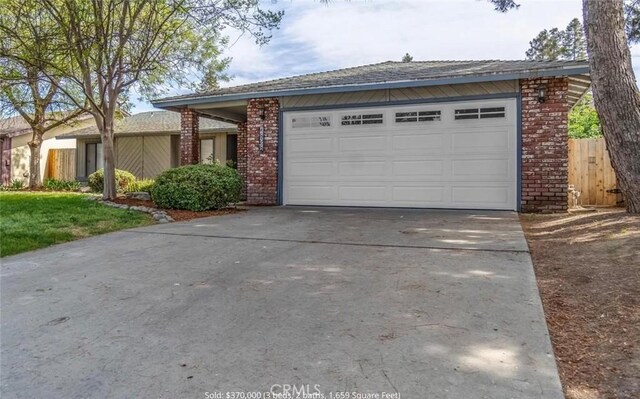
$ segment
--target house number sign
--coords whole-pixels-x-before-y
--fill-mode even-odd
[[[260,152],[264,152],[264,128],[265,127],[261,126],[259,132],[259,150]]]

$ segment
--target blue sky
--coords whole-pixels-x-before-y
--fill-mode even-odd
[[[268,45],[260,47],[248,36],[230,30],[226,32],[230,39],[230,44],[223,54],[232,58],[229,73],[233,78],[230,82],[223,82],[223,87],[301,74],[400,59],[407,51],[417,60],[512,59],[523,59],[530,40],[542,29],[556,27],[563,28],[575,17],[581,18],[581,0],[521,0],[521,9],[502,14],[494,11],[492,6],[484,0],[334,0],[328,5],[315,0],[266,0],[262,4],[269,9],[285,9],[285,16],[279,30],[273,32],[273,38]],[[154,109],[147,101],[135,102],[133,113]],[[631,49],[635,60],[640,61],[640,52],[637,47]],[[182,90],[176,89],[168,94],[184,94]]]

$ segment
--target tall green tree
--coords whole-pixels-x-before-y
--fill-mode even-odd
[[[594,103],[601,121],[603,134],[609,150],[610,156],[628,212],[640,214],[640,91],[637,86],[631,60],[629,42],[639,39],[636,33],[640,31],[638,24],[637,1],[625,2],[621,0],[583,0],[583,21],[586,34]],[[504,12],[520,7],[514,0],[489,0],[497,10]]]
[[[560,31],[556,28],[549,31],[546,29],[540,32],[530,43],[530,48],[526,53],[527,59],[534,60],[540,60],[557,59],[562,56],[561,41]]]
[[[541,31],[530,43],[530,47],[526,54],[527,59],[532,60],[571,60],[586,59],[586,44],[582,25],[579,19],[574,18],[564,30],[560,30],[556,28]]]
[[[159,94],[171,84],[200,91],[214,87],[228,60],[220,60],[220,46],[224,43],[223,28],[230,27],[249,33],[261,44],[268,43],[270,32],[278,27],[284,12],[265,11],[259,7],[259,0],[42,0],[42,5],[62,30],[68,56],[72,61],[73,70],[68,76],[81,90],[87,101],[86,111],[93,116],[102,139],[104,163],[104,199],[113,199],[116,195],[114,155],[114,119],[116,112],[133,88],[147,97]]]
[[[595,108],[593,105],[593,94],[587,93],[572,109],[569,113],[568,118],[568,132],[569,138],[579,139],[586,138],[594,138],[601,137],[602,133],[599,119]]]
[[[74,120],[83,111],[63,93],[60,87],[65,87],[72,92],[71,82],[62,74],[69,62],[64,57],[63,44],[60,40],[59,29],[55,23],[39,5],[37,1],[20,1],[0,0],[0,67],[0,116],[7,118],[18,114],[31,126],[32,136],[28,143],[30,153],[28,185],[31,189],[36,188],[42,183],[40,173],[41,151],[44,135],[51,130]],[[76,96],[80,102],[82,96]]]

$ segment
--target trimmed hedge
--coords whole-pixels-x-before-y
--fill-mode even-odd
[[[218,164],[196,164],[170,169],[163,172],[156,178],[151,193],[152,199],[158,207],[174,209],[184,209],[194,211],[200,211],[223,208],[233,203],[239,202],[242,185],[242,180],[236,169]]]
[[[129,184],[126,190],[126,192],[151,192],[151,190],[155,182],[153,179],[141,179],[133,182]]]
[[[127,171],[123,170],[115,169],[116,182],[116,186],[117,192],[124,193],[128,186],[136,180],[136,177],[131,173]],[[102,192],[104,188],[104,170],[100,169],[88,176],[88,181],[89,187],[95,192]]]

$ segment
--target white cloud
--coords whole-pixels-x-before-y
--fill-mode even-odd
[[[234,78],[222,86],[236,85],[300,74],[400,59],[408,51],[416,60],[477,59],[523,59],[530,41],[541,29],[557,27],[564,28],[575,17],[581,18],[581,2],[577,0],[522,0],[520,9],[504,14],[495,11],[487,0],[354,0],[348,1],[334,0],[327,5],[316,0],[277,0],[263,3],[270,8],[286,10],[280,29],[274,32],[272,40],[268,45],[259,48],[248,35],[239,37],[239,32],[228,31],[232,45],[223,54],[233,58],[229,72]]]

